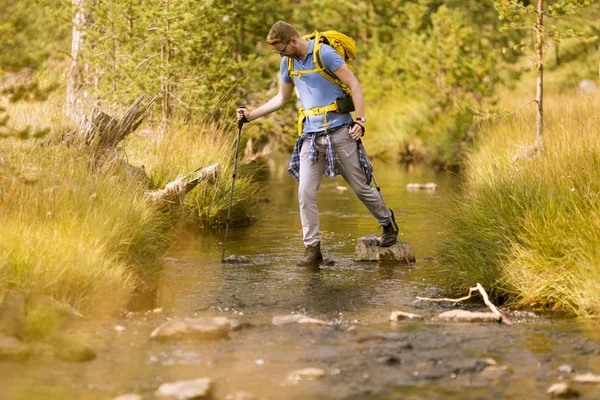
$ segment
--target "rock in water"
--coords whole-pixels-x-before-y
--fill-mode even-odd
[[[208,399],[212,398],[212,391],[213,381],[209,378],[201,378],[198,379],[162,384],[155,393],[157,397],[165,397],[179,399]]]
[[[230,328],[230,323],[228,319],[224,317],[200,317],[198,318],[186,318],[185,320],[175,319],[166,322],[161,325],[152,332],[150,338],[157,340],[205,340],[227,338]]]
[[[250,259],[248,257],[235,255],[230,255],[230,256],[224,259],[223,261],[224,263],[237,264],[247,264],[251,263]]]
[[[478,323],[483,322],[502,322],[502,316],[489,312],[473,312],[465,310],[458,310],[453,310],[444,312],[438,315],[438,319],[441,321],[462,322]]]
[[[354,257],[355,261],[389,261],[404,265],[408,265],[416,261],[410,244],[399,242],[389,247],[384,248],[379,246],[381,240],[381,236],[374,234],[366,236],[357,239]]]

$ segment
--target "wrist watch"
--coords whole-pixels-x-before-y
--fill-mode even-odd
[[[359,117],[355,118],[356,121],[360,121],[361,122],[366,123],[366,118],[364,117]]]

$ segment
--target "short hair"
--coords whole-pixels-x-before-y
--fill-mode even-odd
[[[299,37],[298,33],[294,26],[284,21],[279,20],[271,28],[268,34],[266,41],[271,45],[279,43],[287,43],[294,37]]]

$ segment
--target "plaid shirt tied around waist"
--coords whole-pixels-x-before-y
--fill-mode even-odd
[[[326,140],[326,163],[325,174],[332,179],[340,173],[335,167],[335,155],[332,144],[330,132],[315,132],[303,133],[298,139],[293,150],[288,169],[288,173],[299,181],[300,165],[300,153],[304,140],[311,140],[308,157],[311,163],[316,163],[318,158],[317,143],[316,137],[325,136]],[[368,185],[371,185],[373,173],[373,166],[367,161],[367,157],[363,147],[357,141],[357,147],[360,165],[364,172]],[[343,125],[336,129],[340,129],[347,125]]]

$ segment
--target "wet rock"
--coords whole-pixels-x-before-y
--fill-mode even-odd
[[[574,371],[573,367],[567,364],[562,364],[564,365],[560,365],[557,369],[557,371],[562,373],[569,374],[573,373]]]
[[[228,318],[222,317],[201,317],[197,318],[175,319],[165,322],[158,327],[151,333],[150,338],[157,340],[208,340],[226,338],[230,330],[230,322]]]
[[[85,344],[80,342],[76,339],[69,337],[65,337],[56,340],[53,344],[53,347],[56,357],[64,361],[71,362],[87,362],[96,359],[96,353]]]
[[[228,400],[257,400],[258,398],[254,395],[252,393],[241,391],[237,392],[234,392],[236,393],[226,395],[225,399]]]
[[[289,375],[287,379],[291,381],[314,381],[322,379],[326,375],[325,371],[319,368],[307,368],[303,369],[294,371]]]
[[[333,266],[335,265],[335,261],[329,258],[325,258],[320,264],[322,266]]]
[[[230,329],[233,331],[238,331],[256,326],[248,322],[237,320],[239,319],[230,319]]]
[[[25,298],[21,293],[14,290],[8,290],[4,295],[0,304],[0,332],[4,333],[9,336],[22,337],[24,323],[25,307]]]
[[[474,312],[463,310],[452,310],[450,311],[444,312],[438,315],[437,319],[441,321],[464,322],[476,323],[481,322],[501,322],[501,316],[490,312]]]
[[[553,397],[562,398],[571,398],[579,396],[579,392],[571,387],[569,383],[565,382],[560,382],[552,385],[548,388],[547,393]]]
[[[126,394],[120,395],[114,398],[113,400],[141,400],[144,398],[139,394],[135,394],[131,393],[133,394]]]
[[[600,383],[600,375],[595,375],[591,373],[587,373],[585,374],[579,374],[574,376],[573,381],[583,383]]]
[[[0,360],[17,360],[23,358],[24,354],[22,347],[22,343],[14,337],[10,336],[0,333]]]
[[[432,182],[431,182],[423,184],[419,183],[410,183],[406,186],[408,190],[436,190],[437,188],[437,184]]]
[[[416,314],[400,311],[393,311],[390,316],[389,320],[391,321],[412,320],[422,320],[423,316]]]
[[[398,242],[390,247],[383,248],[379,246],[381,240],[381,236],[374,234],[357,238],[354,256],[355,261],[392,261],[401,265],[407,265],[414,262],[415,260],[411,245],[407,243]]]
[[[390,366],[399,365],[401,362],[400,358],[396,356],[392,355],[383,355],[385,356],[381,356],[376,359],[376,363]]]
[[[484,368],[480,373],[480,377],[487,380],[499,380],[513,373],[512,369],[508,366],[502,365],[491,365]]]
[[[289,324],[294,323],[309,325],[313,325],[330,326],[329,322],[308,317],[308,316],[300,314],[292,314],[294,315],[278,316],[273,317],[272,322],[275,326],[281,326]]]
[[[212,391],[213,381],[209,378],[199,378],[201,379],[188,380],[162,384],[156,391],[155,394],[158,397],[163,397],[172,398],[180,400],[189,399],[212,399]]]
[[[480,372],[488,366],[497,365],[496,361],[490,358],[486,358],[475,361],[475,363],[461,366],[454,368],[452,372],[456,374],[476,373]]]
[[[229,257],[225,258],[223,262],[233,264],[247,264],[251,263],[251,261],[248,257],[244,256],[234,255],[230,255]]]

